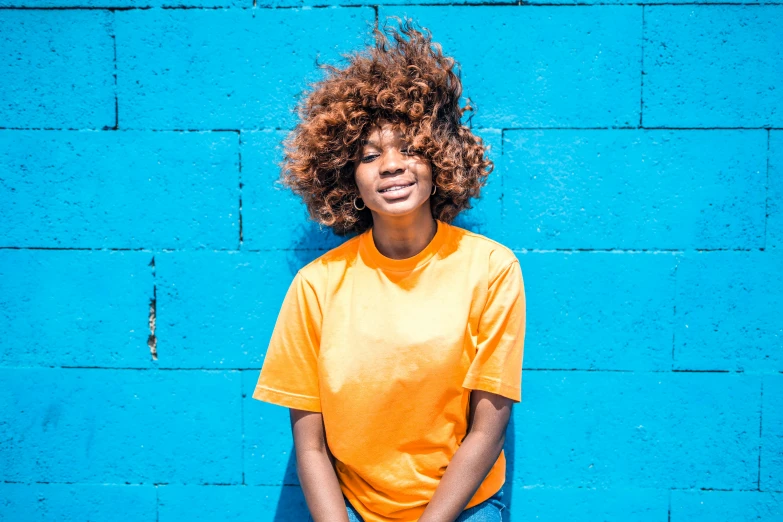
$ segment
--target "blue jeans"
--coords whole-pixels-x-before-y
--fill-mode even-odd
[[[454,522],[502,522],[502,511],[506,506],[502,500],[503,490],[502,487],[495,495],[476,505],[463,511]],[[346,498],[345,500],[348,513],[349,522],[363,522],[362,518],[349,502]]]

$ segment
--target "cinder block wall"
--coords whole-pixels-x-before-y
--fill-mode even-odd
[[[508,438],[507,521],[783,521],[783,4],[772,2],[575,2],[476,3],[446,2],[369,4],[250,0],[0,0],[0,480],[0,520],[168,521],[186,520],[299,521],[307,517],[295,470],[287,411],[250,398],[285,289],[298,268],[342,240],[307,222],[302,204],[273,186],[282,138],[295,122],[292,107],[300,88],[321,76],[313,61],[339,62],[340,54],[368,44],[370,26],[390,15],[413,15],[461,64],[465,93],[478,107],[469,124],[490,146],[496,169],[482,199],[456,223],[503,242],[518,252],[526,282],[528,321],[522,403],[515,406]]]

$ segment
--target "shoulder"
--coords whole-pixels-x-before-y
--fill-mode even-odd
[[[508,247],[496,240],[487,236],[451,224],[453,235],[459,245],[459,249],[470,252],[471,257],[477,257],[487,263],[487,268],[490,273],[490,279],[508,268],[511,264],[519,262],[515,253]]]
[[[356,235],[344,241],[344,242],[319,256],[302,267],[297,271],[303,280],[314,286],[320,286],[326,282],[330,273],[343,272],[349,268],[355,261],[358,255],[358,251],[360,235]]]

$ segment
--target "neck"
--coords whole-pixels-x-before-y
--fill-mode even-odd
[[[403,216],[384,216],[373,213],[372,235],[376,247],[381,254],[392,259],[403,259],[415,256],[420,252],[431,242],[437,231],[437,224],[431,213],[429,205],[423,205],[419,211]]]

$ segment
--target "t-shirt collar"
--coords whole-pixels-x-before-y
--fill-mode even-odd
[[[372,234],[372,228],[370,228],[360,235],[360,249],[367,264],[387,270],[399,272],[410,271],[424,265],[430,261],[445,243],[448,232],[449,225],[442,221],[436,219],[437,229],[436,233],[428,245],[421,251],[417,254],[411,257],[403,259],[395,259],[387,257],[380,253],[375,244]]]

